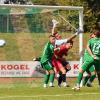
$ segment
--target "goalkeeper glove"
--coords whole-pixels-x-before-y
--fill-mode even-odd
[[[53,26],[53,27],[57,27],[56,26],[59,22],[54,19],[52,20]]]

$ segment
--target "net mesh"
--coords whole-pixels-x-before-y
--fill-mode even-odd
[[[8,48],[3,48],[8,50],[3,50],[7,52],[3,55],[7,57],[5,58],[6,57],[1,57],[0,61],[1,60],[4,58],[4,60],[32,60],[33,55],[35,57],[42,55],[41,54],[42,48],[45,43],[46,42],[48,37],[51,33],[52,27],[53,26],[52,19],[54,19],[58,21],[59,23],[57,26],[57,32],[61,34],[63,38],[67,38],[71,36],[76,30],[79,26],[78,23],[79,25],[78,11],[72,11],[59,8],[61,9],[57,9],[37,8],[17,8],[11,7],[13,8],[4,7],[0,7],[0,32],[3,33],[18,33],[13,36],[11,36],[9,37],[13,39],[13,43],[16,48],[16,49],[13,50],[14,46],[13,48],[9,43]],[[73,60],[73,55],[75,59],[75,60],[79,60],[79,54],[78,56],[79,50],[79,45],[76,44],[79,41],[77,37],[75,40],[75,44],[76,46],[74,46],[72,50],[70,52],[71,55],[68,56],[68,60]],[[4,35],[1,37],[8,38],[8,41],[10,41],[7,35]],[[9,52],[14,52],[15,56],[11,53]],[[27,48],[24,44],[28,44]],[[30,55],[28,51],[30,51],[31,54]],[[40,33],[41,34],[36,34],[36,33]],[[30,34],[28,33],[32,33],[32,35]],[[10,56],[12,57],[8,57],[8,56]],[[48,33],[46,34],[43,33]],[[23,44],[23,48],[22,47]],[[38,53],[37,51],[38,49]],[[34,38],[31,38],[32,37]],[[12,44],[12,41],[11,42]],[[7,56],[6,55],[7,53]]]
[[[38,8],[14,8],[0,7],[0,24],[1,22],[0,28],[0,32],[24,32],[22,31],[27,32],[34,32],[38,33],[51,32],[52,24],[51,20],[54,19],[58,20],[59,21],[59,25],[58,28],[60,32],[64,32],[77,30],[75,29],[78,28],[78,11],[71,11],[59,9],[60,10],[56,9],[46,9],[40,8],[42,9]]]

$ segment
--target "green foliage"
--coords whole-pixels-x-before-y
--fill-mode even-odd
[[[92,31],[93,28],[99,25],[100,28],[100,0],[32,0],[34,4],[50,5],[59,5],[74,6],[84,6],[84,27],[85,31]]]
[[[87,31],[91,30],[89,31],[94,30],[92,29],[98,26],[100,27],[100,0],[80,0],[83,2],[84,10],[84,16],[85,26],[85,30]]]

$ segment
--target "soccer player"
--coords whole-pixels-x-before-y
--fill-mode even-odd
[[[63,81],[64,82],[64,86],[70,86],[66,83],[66,72],[69,71],[71,69],[71,67],[69,64],[66,60],[62,62],[62,61],[60,61],[60,65],[58,59],[56,59],[56,57],[54,57],[54,59],[53,59],[53,63],[55,67],[56,67],[56,63],[57,63],[57,66],[58,68],[56,68],[56,71],[57,71],[57,69],[59,69],[59,71],[58,72],[60,72],[60,74],[57,74],[57,77],[58,77],[58,86],[61,86],[61,82]],[[53,23],[52,34],[55,35],[56,38],[56,41],[55,44],[56,46],[59,46],[62,45],[62,48],[63,48],[63,45],[62,44],[65,44],[70,41],[73,40],[78,34],[81,33],[81,31],[77,32],[73,35],[71,37],[65,39],[62,39],[61,35],[60,34],[58,34],[58,32],[57,32],[57,28],[56,28],[57,24],[60,23],[55,20],[53,18],[52,23]],[[66,50],[66,46],[64,48],[66,53],[68,51]],[[62,54],[62,56],[65,55],[64,53]],[[64,68],[66,66],[66,68]],[[61,68],[59,68],[60,66]],[[63,53],[63,50],[62,50]],[[63,63],[61,64],[61,63]],[[56,62],[57,61],[57,62]],[[61,66],[62,66],[62,67]]]
[[[86,69],[87,74],[84,78],[83,82],[83,86],[87,85],[87,87],[92,87],[92,83],[94,80],[96,76],[96,72],[93,64],[87,71]],[[84,57],[84,62],[85,60],[88,56],[89,55],[87,50],[85,50]],[[90,35],[90,40],[92,38],[96,38],[96,35],[94,33]]]
[[[66,81],[66,72],[70,70],[71,68],[70,64],[67,62],[65,58],[63,58],[63,56],[67,56],[68,52],[72,47],[73,46],[73,42],[71,41],[65,44],[63,44],[59,46],[60,50],[59,51],[55,51],[54,54],[53,58],[52,59],[52,63],[55,69],[56,73],[56,74],[60,75],[58,77],[58,86],[62,87],[61,86],[62,80],[63,82],[64,87],[65,87],[69,86]]]
[[[49,86],[52,87],[53,87],[54,77],[55,75],[54,70],[51,63],[51,60],[54,53],[54,50],[57,51],[55,50],[59,50],[57,48],[55,49],[54,48],[55,44],[55,36],[51,35],[49,37],[49,41],[45,46],[43,53],[41,57],[41,61],[40,59],[41,64],[45,70],[46,72],[44,79],[44,87],[47,87],[47,85],[50,79],[50,83]]]
[[[95,31],[96,38],[94,38],[90,39],[87,45],[88,56],[86,57],[85,61],[82,66],[80,70],[79,69],[79,74],[77,79],[77,83],[75,87],[72,89],[76,90],[80,90],[80,83],[82,79],[83,75],[83,73],[87,70],[93,65],[95,66],[95,69],[98,77],[99,87],[100,85],[100,29],[98,26],[97,28],[96,26]]]
[[[92,87],[92,83],[96,76],[96,73],[94,65],[93,65],[88,69],[86,70],[87,74],[87,77],[86,75],[83,81],[83,86],[87,85],[87,87]],[[84,63],[87,58],[88,56],[89,55],[87,50],[85,50],[84,59]]]

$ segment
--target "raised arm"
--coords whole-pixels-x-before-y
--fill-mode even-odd
[[[80,33],[84,33],[83,32],[82,30],[78,30],[75,34],[68,38],[67,37],[67,42],[71,41],[72,40],[77,37]]]
[[[57,28],[56,28],[58,23],[60,23],[54,19],[52,21],[53,25],[52,30],[52,34],[53,36],[55,32],[56,33],[57,32]]]
[[[67,38],[67,42],[68,42],[72,40],[77,37],[77,34],[72,35],[71,37]]]

